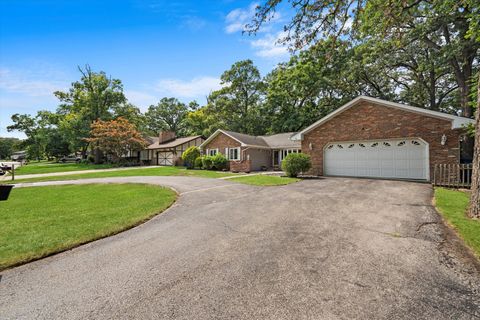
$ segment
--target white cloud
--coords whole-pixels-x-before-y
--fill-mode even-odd
[[[248,8],[244,9],[239,8],[235,9],[228,13],[225,19],[226,23],[225,31],[228,33],[233,33],[243,31],[245,27],[245,25],[251,21],[255,14],[255,10],[258,4],[253,2]]]
[[[226,24],[225,31],[227,33],[231,33],[240,32],[245,30],[245,26],[250,23],[253,19],[255,15],[258,3],[252,3],[249,7],[244,9],[240,8],[235,9],[228,13],[225,19]],[[274,28],[275,24],[281,21],[281,14],[278,12],[274,12],[267,20],[266,22],[262,24],[262,27],[259,31],[260,33],[269,32]]]
[[[251,45],[256,51],[256,55],[266,58],[274,58],[285,57],[289,55],[288,48],[286,45],[279,43],[279,40],[285,37],[285,32],[279,32],[276,34],[267,33],[264,37],[251,41]]]
[[[67,87],[67,83],[65,81],[57,79],[47,72],[37,72],[17,70],[13,71],[7,68],[0,68],[0,89],[9,92],[20,93],[32,96],[47,96],[52,95],[53,92],[59,90],[63,90]]]
[[[142,110],[142,111],[146,111],[149,106],[155,104],[159,101],[159,98],[147,93],[139,91],[133,90],[125,90],[125,95],[129,101],[130,102]]]
[[[211,91],[219,89],[221,87],[219,78],[204,76],[202,77],[197,77],[190,80],[186,81],[175,79],[163,79],[159,81],[156,86],[156,91],[166,95],[183,98],[202,98],[208,95]]]

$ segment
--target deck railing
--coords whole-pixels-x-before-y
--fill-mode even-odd
[[[455,188],[470,188],[471,186],[472,171],[473,167],[472,164],[436,164],[434,167],[433,185],[437,186],[441,186]]]

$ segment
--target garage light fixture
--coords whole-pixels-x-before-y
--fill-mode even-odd
[[[313,145],[310,141],[309,145],[309,149],[312,150],[313,150]]]
[[[441,145],[445,145],[447,141],[447,137],[444,133],[441,138]]]

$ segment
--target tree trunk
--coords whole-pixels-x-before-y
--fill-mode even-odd
[[[472,161],[473,167],[472,180],[471,195],[468,215],[472,218],[480,219],[480,75],[479,77],[478,88],[477,95],[477,105],[475,127],[475,140],[473,162]]]

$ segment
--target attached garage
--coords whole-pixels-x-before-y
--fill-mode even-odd
[[[174,156],[173,152],[169,151],[167,152],[157,152],[157,164],[163,166],[173,166],[174,164]]]
[[[360,96],[341,107],[293,136],[292,139],[301,141],[301,151],[310,155],[312,160],[311,174],[316,175],[343,176],[419,180],[431,180],[435,164],[460,164],[460,142],[465,135],[465,126],[474,121],[466,118],[364,96]]]
[[[324,169],[325,175],[334,176],[371,177],[423,180],[428,180],[428,144],[421,139],[412,139],[387,140],[370,140],[346,142],[334,142],[327,144],[324,150]]]

